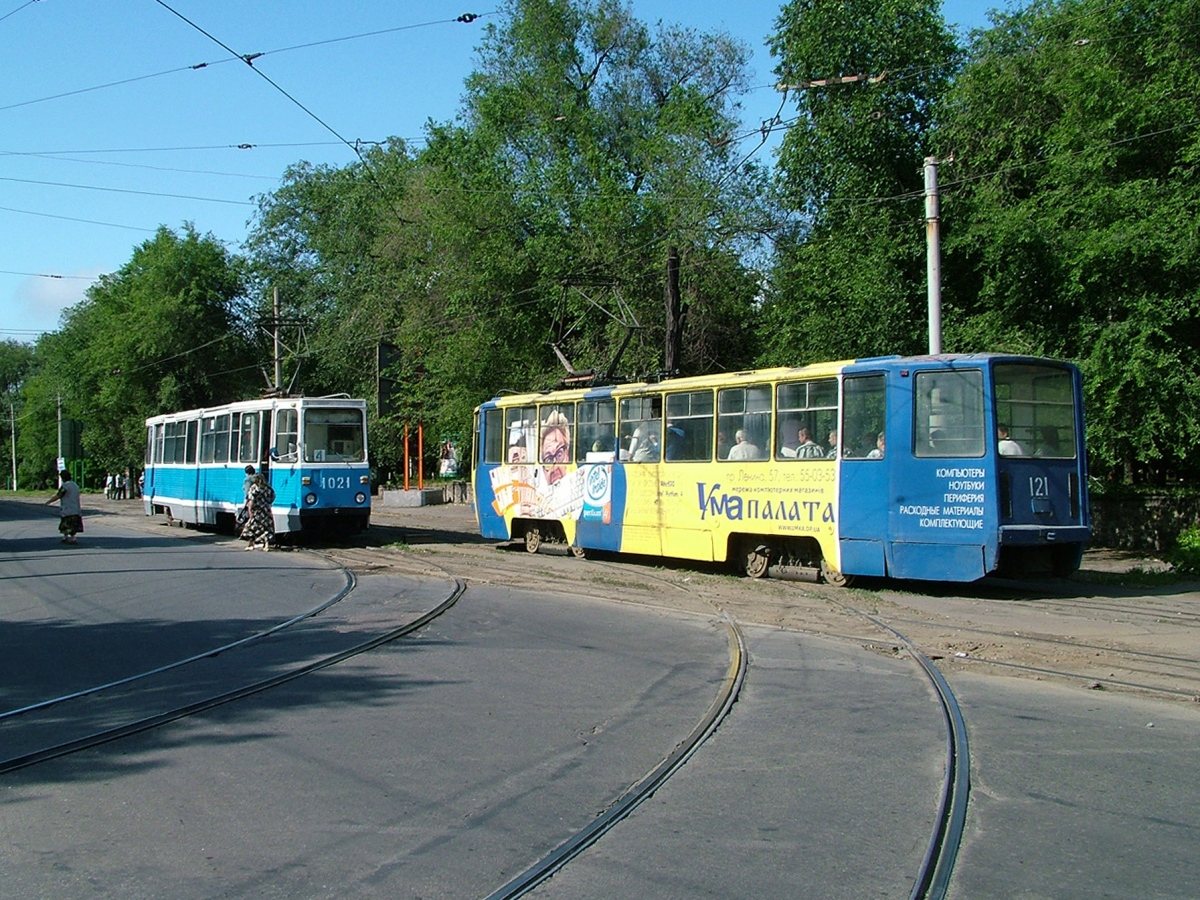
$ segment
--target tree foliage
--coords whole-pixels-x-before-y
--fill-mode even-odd
[[[245,398],[259,377],[254,358],[239,327],[243,289],[239,263],[216,239],[199,236],[189,224],[180,235],[164,227],[134,251],[131,260],[115,273],[103,277],[88,289],[86,299],[65,313],[61,330],[40,342],[37,349],[44,365],[31,379],[29,402],[39,408],[39,418],[55,422],[59,403],[64,417],[84,422],[83,443],[86,454],[95,466],[112,471],[137,466],[144,454],[146,417],[157,413],[219,404]],[[35,473],[51,469],[57,446],[43,443],[29,455],[39,461]],[[45,442],[44,432],[29,439]]]
[[[948,98],[938,139],[942,155],[955,157],[945,200],[948,331],[954,344],[1049,354],[1079,360],[1086,373],[1090,449],[1095,460],[1132,478],[1136,470],[1156,480],[1200,463],[1200,293],[1198,213],[1200,209],[1200,87],[1193,75],[1200,44],[1200,3],[1195,0],[1131,0],[1117,5],[1098,0],[1045,1],[997,18],[994,27],[976,36],[969,62]]]
[[[792,0],[783,5],[770,42],[790,118],[773,173],[741,141],[738,100],[748,86],[747,49],[726,35],[640,22],[621,0],[506,0],[485,33],[457,115],[429,126],[419,150],[397,139],[364,150],[346,167],[295,164],[260,203],[242,259],[187,226],[180,235],[163,228],[118,272],[102,278],[28,358],[0,346],[0,371],[21,418],[22,480],[43,477],[53,457],[56,410],[85,421],[87,450],[100,466],[128,466],[141,454],[142,419],[159,410],[211,404],[253,393],[271,353],[275,293],[280,297],[286,391],[375,397],[380,376],[395,389],[371,413],[372,454],[386,469],[399,463],[405,426],[425,423],[427,448],[446,438],[467,441],[473,406],[499,391],[550,388],[565,375],[558,352],[577,369],[605,370],[632,329],[617,376],[655,375],[664,368],[666,263],[672,248],[679,253],[684,330],[680,371],[690,373],[891,353],[920,353],[927,345],[922,161],[940,159],[944,341],[946,351],[1012,351],[1077,359],[1085,370],[1092,459],[1115,474],[1156,479],[1200,472],[1200,232],[1195,228],[1200,202],[1200,83],[1193,76],[1200,45],[1200,0],[1042,0],[999,14],[960,47],[932,0]]]
[[[549,387],[566,374],[552,347],[556,344],[576,369],[605,369],[632,322],[641,327],[619,371],[644,374],[663,368],[663,298],[668,247],[678,247],[684,262],[688,332],[684,365],[695,371],[746,364],[753,356],[744,324],[753,317],[758,280],[742,260],[763,218],[765,171],[735,159],[736,99],[746,85],[746,49],[727,37],[668,28],[653,33],[613,0],[511,0],[482,39],[479,69],[468,79],[463,110],[456,120],[428,127],[426,147],[416,154],[394,141],[344,169],[294,167],[279,191],[262,198],[249,249],[260,293],[277,284],[292,310],[312,323],[308,386],[366,392],[379,342],[398,348],[387,377],[397,388],[395,413],[372,423],[376,455],[397,458],[401,423],[422,421],[437,437],[467,438],[472,407],[499,390]]]
[[[929,152],[937,104],[947,89],[958,60],[958,49],[933,0],[794,0],[783,7],[771,45],[778,59],[777,76],[796,104],[797,115],[783,140],[776,179],[785,204],[794,212],[794,224],[781,235],[763,335],[763,362],[785,364],[886,353],[918,352],[925,342],[924,236],[921,225],[924,158]]]

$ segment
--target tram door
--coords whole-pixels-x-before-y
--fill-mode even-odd
[[[888,455],[886,380],[884,373],[866,373],[845,377],[842,384],[841,461],[839,483],[838,527],[840,558],[838,566],[844,574],[879,576],[886,575],[885,544],[888,521],[890,486]]]

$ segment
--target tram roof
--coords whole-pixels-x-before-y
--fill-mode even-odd
[[[525,405],[556,400],[565,401],[613,396],[618,397],[650,390],[684,390],[732,386],[757,382],[787,380],[797,378],[832,377],[853,366],[876,365],[891,367],[935,363],[951,365],[968,363],[979,364],[1001,360],[1016,362],[1070,364],[1062,361],[1039,357],[991,352],[968,354],[941,354],[904,357],[897,355],[851,359],[816,363],[801,366],[765,368],[698,376],[676,377],[652,381],[625,382],[617,384],[506,394],[493,398],[484,405]]]
[[[146,418],[148,422],[198,418],[226,413],[287,408],[309,407],[344,408],[365,408],[365,400],[341,396],[329,397],[272,397],[241,401],[209,407],[204,407],[160,414]]]

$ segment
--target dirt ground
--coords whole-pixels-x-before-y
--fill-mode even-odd
[[[948,673],[964,668],[999,676],[1057,680],[1094,691],[1135,692],[1167,701],[1200,704],[1200,584],[1179,580],[1161,560],[1098,548],[1087,553],[1081,570],[1068,580],[986,581],[965,586],[863,579],[848,588],[773,578],[755,580],[731,573],[726,567],[650,558],[595,554],[579,561],[562,547],[546,546],[532,556],[519,544],[499,544],[479,537],[470,505],[448,504],[412,508],[375,507],[369,531],[351,540],[315,547],[364,577],[379,572],[440,570],[470,583],[493,583],[713,614],[716,609],[743,623],[838,637],[883,654],[924,653]],[[100,515],[119,515],[148,528],[168,528],[163,519],[142,516],[140,501],[111,501],[91,496],[84,501]]]

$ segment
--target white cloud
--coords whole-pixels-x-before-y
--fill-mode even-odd
[[[34,340],[41,333],[58,330],[61,315],[64,310],[81,302],[85,297],[85,291],[106,269],[99,266],[68,272],[64,278],[28,277],[21,280],[7,298],[0,297],[0,339]]]

